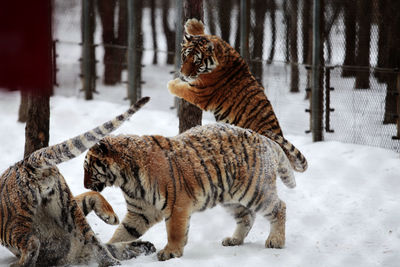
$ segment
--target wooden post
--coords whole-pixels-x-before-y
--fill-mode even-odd
[[[201,109],[200,109],[186,101],[180,98],[178,105],[179,129],[179,134],[195,126],[201,125],[202,119],[202,113]],[[185,21],[191,18],[196,18],[199,20],[203,21],[204,14],[203,7],[203,0],[184,0],[184,21]],[[179,41],[175,44],[178,45],[182,40]]]

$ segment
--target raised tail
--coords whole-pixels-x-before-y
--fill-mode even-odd
[[[151,99],[148,97],[143,97],[130,107],[126,112],[107,122],[89,131],[58,144],[40,149],[34,152],[28,157],[26,162],[30,164],[32,167],[39,168],[43,168],[50,167],[69,160],[75,158],[94,145],[100,140],[121,126],[123,122],[127,120]]]
[[[187,20],[184,26],[185,28],[185,32],[190,35],[204,35],[204,24],[200,21],[195,18],[194,18]]]
[[[295,177],[292,169],[291,164],[288,158],[285,154],[282,148],[277,145],[276,147],[278,151],[277,150],[279,159],[277,172],[280,177],[282,181],[286,186],[290,188],[294,188],[296,185]]]
[[[272,132],[267,130],[262,133],[265,136],[276,142],[282,149],[288,158],[293,169],[298,172],[303,172],[308,168],[308,164],[306,159],[304,155],[291,143],[283,137],[280,135],[275,134]]]

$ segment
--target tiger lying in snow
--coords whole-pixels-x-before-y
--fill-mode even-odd
[[[119,260],[124,260],[132,258],[144,252],[148,253],[156,250],[150,242],[130,242],[105,245],[99,241],[87,222],[84,216],[92,210],[102,219],[109,224],[118,224],[118,219],[112,208],[99,193],[88,192],[74,197],[56,165],[76,157],[118,127],[144,105],[150,98],[143,98],[123,114],[95,129],[56,145],[37,150],[23,160],[16,163],[5,171],[0,178],[0,242],[20,259],[11,266],[46,266],[80,264],[87,263],[91,260],[95,260],[102,266],[107,266],[119,264]]]
[[[107,186],[120,186],[126,201],[128,212],[108,244],[140,238],[153,224],[165,219],[168,236],[168,244],[158,254],[159,261],[181,256],[188,237],[189,220],[193,212],[205,210],[219,203],[232,212],[237,223],[237,227],[232,237],[224,238],[223,246],[241,245],[252,226],[257,212],[270,221],[271,230],[264,246],[271,248],[283,248],[285,241],[286,204],[277,197],[276,176],[280,176],[285,185],[291,188],[296,187],[291,164],[301,169],[303,161],[295,156],[300,152],[295,147],[281,136],[271,133],[267,133],[274,141],[253,131],[226,124],[215,124],[193,128],[175,137],[122,135],[106,137],[87,151],[84,167],[85,171],[84,184],[86,188],[100,192]],[[292,158],[291,163],[280,146],[284,146]]]

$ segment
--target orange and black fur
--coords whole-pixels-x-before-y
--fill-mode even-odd
[[[85,160],[85,171],[84,184],[86,188],[99,191],[108,186],[116,186],[121,188],[127,204],[127,213],[108,244],[136,239],[143,235],[150,227],[165,218],[168,237],[168,242],[164,249],[158,252],[159,261],[181,256],[188,237],[189,222],[192,213],[210,208],[219,203],[232,212],[237,222],[237,227],[232,237],[225,238],[222,243],[225,246],[241,245],[252,226],[257,213],[268,219],[271,225],[271,230],[264,246],[271,248],[282,248],[285,242],[285,220],[286,212],[285,203],[277,197],[276,178],[278,174],[286,186],[291,188],[296,186],[292,168],[288,159],[280,146],[293,147],[292,151],[288,150],[297,166],[302,166],[295,156],[298,152],[289,142],[280,137],[276,139],[279,144],[251,130],[222,123],[217,124],[195,127],[175,137],[122,135],[106,137],[88,151]]]
[[[262,86],[251,73],[247,64],[235,49],[219,37],[204,34],[204,24],[196,19],[189,19],[185,25],[185,34],[181,52],[182,62],[180,77],[168,83],[168,88],[171,94],[184,99],[204,110],[213,112],[216,120],[245,128],[251,129],[261,134],[265,134],[269,131],[282,137],[282,131],[272,106],[267,97]],[[300,152],[295,156],[301,160],[305,168],[297,171],[305,171],[308,162]],[[286,154],[291,154],[283,147]]]
[[[56,165],[74,158],[79,155],[122,124],[147,102],[149,98],[144,98],[125,113],[106,123],[94,129],[76,137],[55,145],[37,150],[23,160],[16,163],[5,171],[0,177],[0,242],[18,257],[18,261],[11,266],[48,266],[78,264],[85,264],[94,259],[102,266],[118,265],[120,260],[133,258],[143,252],[156,251],[150,242],[136,242],[105,245],[100,242],[86,220],[85,215],[94,210],[99,217],[109,224],[118,224],[118,218],[110,205],[99,193],[89,192],[73,197],[68,185]]]

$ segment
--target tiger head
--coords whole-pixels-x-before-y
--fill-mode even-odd
[[[182,80],[190,82],[196,80],[200,75],[209,73],[213,71],[218,65],[218,61],[215,55],[213,42],[206,36],[202,35],[193,35],[185,34],[184,39],[182,46],[181,55],[182,63],[180,73]]]
[[[84,187],[95,191],[100,192],[107,186],[111,186],[115,184],[117,178],[120,172],[118,166],[113,159],[112,155],[113,153],[103,139],[97,144],[90,148],[86,155],[84,165]]]

